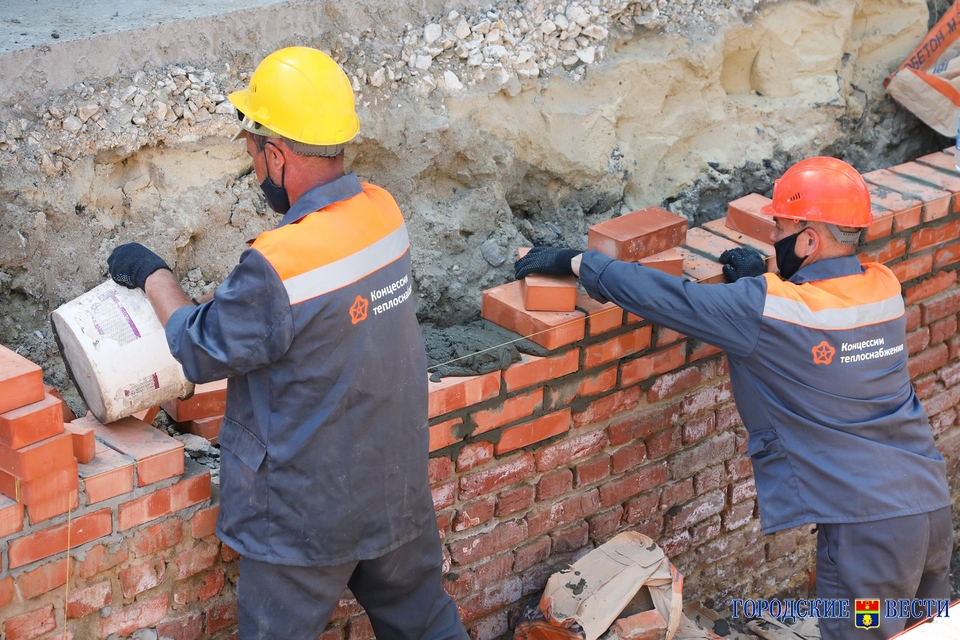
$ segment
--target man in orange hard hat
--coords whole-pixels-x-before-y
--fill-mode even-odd
[[[588,293],[599,301],[612,301],[635,314],[726,350],[735,401],[748,432],[762,528],[766,534],[814,522],[818,529],[816,598],[848,600],[849,618],[820,618],[823,640],[884,639],[902,630],[907,620],[881,615],[876,627],[855,629],[854,599],[906,600],[948,598],[952,533],[949,492],[943,458],[936,449],[926,414],[914,391],[907,366],[904,305],[899,280],[885,265],[860,263],[855,253],[861,230],[872,223],[870,196],[864,180],[852,166],[834,158],[818,157],[797,162],[775,183],[773,201],[761,211],[775,219],[774,243],[779,274],[767,273],[762,258],[750,249],[734,249],[721,256],[728,285],[700,285],[635,264],[617,261],[598,252],[536,247],[514,265],[517,279],[533,272],[579,275]]]
[[[427,362],[411,294],[410,245],[402,214],[389,193],[344,172],[343,148],[360,130],[348,77],[328,55],[314,49],[292,46],[269,55],[256,69],[248,88],[228,96],[239,115],[247,149],[268,205],[283,216],[278,227],[259,235],[209,301],[195,307],[183,293],[165,261],[138,243],[118,246],[108,260],[111,276],[121,284],[144,289],[165,327],[168,343],[189,379],[199,383],[228,377],[226,412],[219,437],[222,467],[218,536],[241,554],[238,594],[240,640],[317,640],[347,586],[366,611],[378,638],[467,639],[456,606],[441,585],[441,549],[428,479]]]

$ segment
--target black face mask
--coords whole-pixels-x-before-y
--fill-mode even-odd
[[[776,259],[776,263],[778,267],[780,276],[786,280],[792,277],[799,269],[805,258],[798,256],[794,250],[797,239],[802,231],[784,238],[774,244]]]
[[[276,212],[282,215],[287,213],[291,206],[287,191],[283,185],[285,171],[282,170],[281,179],[281,185],[278,185],[270,178],[268,170],[266,179],[260,185],[265,197],[267,204]]]

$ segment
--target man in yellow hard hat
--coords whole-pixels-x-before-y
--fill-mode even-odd
[[[138,243],[118,246],[108,260],[112,277],[123,285],[144,288],[165,328],[170,350],[195,383],[228,378],[226,411],[219,438],[222,466],[218,536],[241,554],[238,594],[240,639],[317,640],[347,585],[367,612],[378,638],[467,638],[456,607],[441,585],[441,550],[428,479],[427,363],[411,290],[410,246],[402,214],[388,192],[344,172],[343,148],[360,130],[348,77],[328,55],[310,48],[290,47],[271,54],[255,70],[248,88],[228,96],[238,112],[246,145],[268,204],[284,217],[278,227],[257,237],[209,302],[194,307],[163,260]]]
[[[823,640],[884,639],[902,630],[907,620],[885,610],[865,624],[854,617],[856,599],[879,599],[887,603],[949,598],[949,568],[952,545],[951,504],[944,459],[936,449],[926,414],[913,388],[907,366],[905,312],[899,280],[884,264],[861,264],[855,253],[861,230],[872,223],[870,195],[865,181],[853,167],[835,158],[819,157],[799,161],[775,183],[772,203],[761,211],[776,221],[772,235],[780,274],[767,273],[763,260],[754,251],[740,247],[720,256],[729,285],[703,285],[592,252],[543,247],[533,249],[514,265],[517,279],[533,272],[579,276],[587,292],[596,300],[613,302],[636,315],[725,349],[736,405],[748,432],[761,524],[766,534],[806,524],[817,524],[816,599],[848,605],[793,611],[797,616],[819,617]]]

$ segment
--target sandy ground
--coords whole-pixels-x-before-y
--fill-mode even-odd
[[[201,17],[276,3],[281,0],[143,0],[127,0],[120,2],[111,0],[0,0],[0,54],[21,49],[158,25],[178,20]]]

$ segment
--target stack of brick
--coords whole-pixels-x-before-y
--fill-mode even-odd
[[[190,433],[205,438],[212,444],[217,444],[219,432],[225,409],[226,397],[226,379],[214,382],[197,385],[193,394],[188,399],[177,399],[165,402],[161,406],[164,410],[176,424],[177,429],[182,433]]]
[[[44,387],[40,367],[0,346],[0,493],[0,629],[7,640],[32,640],[59,630],[54,637],[104,638],[154,627],[160,635],[179,639],[224,638],[236,633],[235,589],[238,557],[212,534],[218,508],[208,505],[211,497],[209,470],[192,462],[185,468],[184,445],[133,416],[105,426],[89,415],[77,420],[54,388]]]

